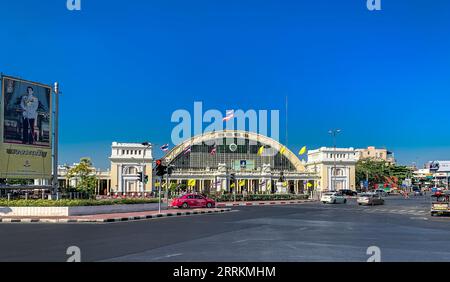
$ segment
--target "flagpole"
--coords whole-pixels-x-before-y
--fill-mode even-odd
[[[288,96],[286,95],[285,105],[286,107],[286,118],[285,127],[286,125],[285,132],[285,140],[286,138],[285,143],[286,143],[285,146],[288,147]],[[284,162],[283,163],[284,165]]]

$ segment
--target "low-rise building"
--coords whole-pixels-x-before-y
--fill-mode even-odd
[[[359,160],[364,159],[368,159],[383,160],[391,164],[395,164],[396,162],[393,152],[391,152],[384,148],[377,148],[373,146],[369,146],[368,148],[364,149],[356,149],[357,159]]]
[[[110,170],[102,170],[98,168],[91,167],[92,175],[95,175],[97,179],[97,186],[95,190],[95,194],[100,195],[106,195],[109,193],[111,185]],[[59,187],[62,189],[77,187],[79,180],[77,177],[74,177],[69,179],[68,174],[69,170],[74,167],[78,165],[78,163],[75,163],[71,165],[66,164],[58,166],[58,177]],[[49,183],[45,183],[35,182],[38,180],[34,180],[36,185],[44,185]]]
[[[308,152],[308,161],[306,164],[307,171],[319,174],[320,179],[317,187],[321,187],[321,192],[332,191],[336,191],[346,189],[356,190],[356,163],[358,159],[356,150],[353,148],[333,148],[323,147],[316,150],[312,150]]]
[[[153,164],[152,147],[150,144],[146,145],[139,143],[124,143],[112,142],[110,161],[111,161],[111,171],[110,175],[111,183],[111,188],[109,193],[119,193],[123,194],[134,193],[147,193],[152,191],[152,168]],[[140,182],[140,173],[142,173],[148,177],[147,181]]]

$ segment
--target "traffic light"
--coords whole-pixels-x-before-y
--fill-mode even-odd
[[[156,173],[157,176],[161,176],[161,177],[165,175],[166,173],[167,175],[167,166],[165,166],[162,164],[162,160],[158,160],[156,161],[156,165],[155,169]]]
[[[144,183],[147,184],[149,180],[149,179],[148,175],[145,175],[144,179]]]
[[[230,174],[230,181],[235,182],[236,178],[235,179],[235,174]]]
[[[143,182],[144,180],[144,173],[142,172],[138,172],[138,181]]]

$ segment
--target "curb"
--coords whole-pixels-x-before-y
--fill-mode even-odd
[[[154,219],[167,217],[188,216],[192,215],[209,214],[222,213],[231,211],[231,208],[220,208],[222,209],[195,211],[175,212],[158,214],[150,215],[126,217],[122,217],[103,219],[82,219],[84,218],[76,219],[48,219],[44,218],[40,219],[34,219],[26,218],[18,219],[4,218],[0,218],[0,224],[3,223],[106,223],[121,222]]]
[[[290,201],[282,201],[276,202],[272,201],[262,202],[255,201],[257,202],[251,202],[231,203],[222,203],[216,204],[216,207],[222,208],[225,207],[247,206],[254,206],[273,205],[286,205],[299,204],[311,202],[315,202],[315,200],[294,200]]]

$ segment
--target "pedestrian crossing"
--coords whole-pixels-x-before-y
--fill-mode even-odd
[[[429,210],[421,209],[416,207],[414,208],[398,207],[400,208],[387,208],[384,206],[375,207],[369,206],[357,206],[349,205],[345,206],[339,205],[317,205],[313,208],[331,210],[349,211],[357,213],[376,214],[395,214],[399,215],[418,216],[425,216],[429,215]],[[312,204],[309,208],[313,207]]]
[[[377,208],[373,209],[369,209],[363,210],[363,212],[368,213],[384,213],[395,214],[404,215],[419,216],[423,216],[428,215],[429,211],[413,209],[384,209]]]

